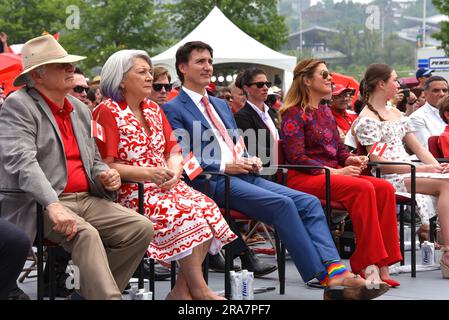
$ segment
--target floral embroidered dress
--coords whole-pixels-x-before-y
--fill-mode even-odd
[[[144,204],[145,214],[153,223],[154,231],[154,237],[148,249],[149,256],[154,259],[168,261],[177,260],[189,255],[194,247],[212,238],[210,252],[216,254],[222,246],[236,239],[236,235],[232,232],[216,204],[205,195],[191,188],[181,180],[168,191],[160,189],[157,185],[151,182],[144,182],[145,194]],[[150,132],[145,131],[126,103],[118,103],[109,99],[104,101],[94,110],[93,117],[105,128],[106,143],[96,140],[103,158],[114,157],[115,161],[122,164],[145,167],[167,167],[166,158],[170,153],[177,153],[181,150],[173,137],[172,130],[164,114],[157,104],[149,100],[143,101],[140,106]],[[138,209],[138,193],[136,184],[123,184],[119,191],[119,203],[126,207],[134,209]]]
[[[355,129],[356,136],[360,143],[364,146],[372,145],[377,142],[382,142],[388,145],[382,157],[389,161],[404,162],[411,163],[410,158],[403,145],[403,139],[407,133],[412,131],[410,121],[408,117],[403,117],[394,121],[381,121],[368,117],[364,117],[358,119]],[[421,223],[428,224],[430,219],[437,214],[436,204],[437,198],[430,195],[416,194],[417,212],[421,219]],[[386,179],[391,182],[397,192],[406,194],[410,196],[405,186],[404,178],[404,174],[382,174],[382,178]],[[419,177],[421,173],[417,173],[416,176]],[[373,175],[375,175],[375,169],[373,169]]]

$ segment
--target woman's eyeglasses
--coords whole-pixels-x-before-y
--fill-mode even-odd
[[[172,84],[168,83],[169,84],[155,83],[152,86],[154,91],[158,92],[162,90],[162,88],[165,88],[165,91],[170,92],[172,88]]]
[[[75,86],[73,89],[73,91],[80,94],[81,93],[84,91],[87,93],[87,91],[90,89],[82,86],[77,85],[79,86]]]
[[[330,75],[332,78],[332,73],[326,70],[324,70],[320,72],[320,75],[324,78],[322,79],[327,79]]]
[[[256,87],[260,89],[261,87],[262,89],[264,85],[268,88],[270,88],[272,84],[271,82],[252,82],[254,83],[249,83],[248,86],[256,85]]]
[[[230,95],[226,95],[225,94],[224,99],[228,101],[232,101],[233,99],[234,98]]]

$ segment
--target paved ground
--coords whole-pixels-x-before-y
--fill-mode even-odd
[[[449,280],[442,278],[440,269],[438,269],[431,271],[419,271],[416,278],[411,278],[409,273],[402,273],[393,277],[402,283],[399,288],[390,289],[386,294],[378,298],[380,300],[449,300]],[[286,271],[286,291],[285,295],[279,295],[279,285],[277,275],[277,271],[261,279],[255,279],[254,288],[270,287],[275,287],[275,290],[263,293],[259,293],[254,295],[255,300],[321,300],[324,292],[320,289],[311,288],[305,285],[291,260],[287,258]],[[224,290],[224,275],[219,273],[209,272],[209,284],[212,289],[218,292]],[[163,300],[167,294],[170,288],[170,281],[156,281],[155,300]],[[36,278],[27,279],[20,286],[32,299],[36,299]],[[264,259],[275,262],[273,256],[259,255]],[[421,261],[419,250],[418,253],[417,262]],[[124,295],[124,299],[129,299],[129,295]],[[439,258],[439,252],[436,253],[438,260]],[[344,260],[347,265],[349,260]],[[405,256],[409,257],[409,251]]]

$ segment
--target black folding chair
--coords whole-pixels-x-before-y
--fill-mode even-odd
[[[36,202],[36,206],[37,232],[36,236],[37,258],[37,300],[44,300],[44,247],[47,247],[47,259],[49,274],[49,300],[55,300],[56,294],[55,260],[54,249],[59,245],[44,238],[44,222],[42,205]],[[138,182],[124,181],[123,183],[138,183],[139,213],[144,214],[144,188],[143,184]],[[0,194],[10,195],[25,194],[25,192],[19,189],[0,189]],[[154,261],[150,261],[150,289],[153,293],[153,300],[154,298]],[[144,285],[143,260],[139,266],[139,276],[138,287],[143,289]],[[151,262],[152,264],[152,271],[151,268]]]

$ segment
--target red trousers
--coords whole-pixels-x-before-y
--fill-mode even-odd
[[[339,175],[331,175],[331,199],[341,203],[347,210],[352,220],[356,242],[356,249],[350,259],[352,271],[356,274],[368,266],[374,264],[380,267],[391,265],[402,260],[399,244],[396,213],[395,191],[393,187],[388,181],[370,176],[363,176],[355,177]],[[313,175],[289,169],[287,181],[288,187],[314,195],[321,199],[325,199],[325,174]]]

